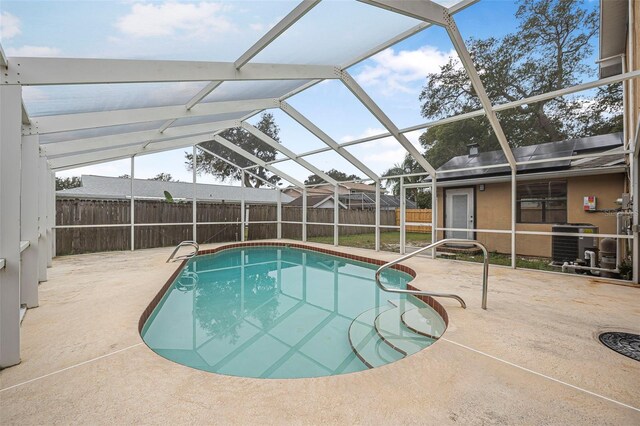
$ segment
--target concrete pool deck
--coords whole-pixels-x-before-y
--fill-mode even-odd
[[[469,306],[465,311],[452,299],[439,299],[449,314],[449,327],[441,340],[425,350],[395,363],[358,373],[310,379],[266,380],[215,375],[176,364],[153,353],[141,340],[137,323],[144,309],[179,265],[164,263],[172,247],[131,252],[112,252],[55,258],[48,280],[40,286],[40,307],[28,311],[22,326],[22,364],[0,371],[0,424],[224,423],[509,424],[640,424],[640,363],[603,347],[596,338],[600,331],[617,330],[640,334],[640,289],[586,277],[490,267],[488,310],[481,310],[481,265],[415,257],[405,263],[419,274],[412,284],[417,288],[461,294]],[[334,250],[386,260],[398,258],[398,254],[343,247]],[[333,249],[325,244],[308,244]]]

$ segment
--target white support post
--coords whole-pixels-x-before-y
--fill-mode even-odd
[[[38,227],[39,235],[38,248],[39,252],[38,271],[38,278],[41,283],[47,281],[47,261],[50,249],[48,223],[49,210],[47,208],[47,201],[48,191],[46,191],[49,175],[46,157],[39,157],[38,178]]]
[[[50,245],[50,249],[48,253],[47,267],[52,267],[52,260],[56,255],[56,230],[55,228],[57,216],[57,206],[55,173],[48,168],[48,173],[47,198],[49,214],[48,217],[49,223]]]
[[[334,246],[339,246],[339,225],[338,227],[339,221],[339,186],[336,184],[334,187]]]
[[[277,239],[282,239],[282,191],[279,189],[277,189]]]
[[[38,135],[22,136],[21,159],[21,168],[20,183],[21,187],[20,218],[20,241],[29,241],[29,246],[22,252],[20,277],[21,275],[20,302],[28,308],[38,307],[39,244],[38,221],[38,190],[39,184],[38,180],[39,144]]]
[[[380,233],[381,211],[380,212],[381,206],[381,187],[380,189],[381,182],[376,180],[375,207],[375,250],[380,252],[380,241],[381,237]]]
[[[197,242],[197,149],[194,144],[192,151],[193,171],[192,177],[193,189],[192,212],[192,240]]]
[[[132,156],[130,162],[130,250],[133,251],[135,250],[135,205],[134,200],[135,196],[134,191],[134,185],[135,163],[135,156]]]
[[[404,179],[402,176],[400,179],[400,242],[399,240],[400,248],[400,254],[405,254],[406,236],[406,224],[405,226],[406,218],[406,190],[404,186]]]
[[[241,174],[241,188],[242,186],[241,195],[241,212],[240,216],[241,228],[240,226],[241,236],[240,241],[243,242],[245,241],[245,216],[246,212],[245,207],[246,209],[245,202],[245,173],[244,170]]]
[[[20,184],[16,180],[20,178],[21,147],[21,125],[22,121],[21,100],[21,85],[2,85],[0,89],[0,258],[4,259],[5,265],[0,271],[0,369],[20,363]]]
[[[517,204],[517,185],[516,176],[517,172],[516,169],[513,169],[511,175],[511,251],[511,266],[514,270],[516,267],[516,236]]]
[[[303,196],[302,205],[302,241],[305,242],[307,241],[307,188],[303,186],[303,193],[302,191]]]
[[[432,175],[432,186],[431,190],[432,206],[432,230],[431,243],[434,243],[438,241],[437,231],[438,209],[437,186],[437,179],[435,175]],[[435,247],[431,252],[432,259],[436,259],[437,251]]]

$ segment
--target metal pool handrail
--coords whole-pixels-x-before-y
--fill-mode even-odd
[[[413,290],[388,288],[383,285],[380,280],[380,276],[383,271],[403,261],[411,258],[427,250],[432,249],[444,244],[451,243],[456,243],[471,244],[480,248],[483,252],[483,277],[482,300],[482,309],[487,309],[488,274],[489,260],[489,255],[485,246],[476,240],[471,240],[450,238],[441,240],[431,244],[383,265],[375,272],[375,280],[378,287],[384,291],[394,293],[407,294],[419,296],[427,296],[451,298],[455,299],[460,303],[463,308],[466,308],[466,304],[460,296],[454,294],[430,292]]]
[[[171,261],[177,261],[182,260],[189,259],[193,257],[197,254],[199,250],[199,246],[197,242],[193,241],[183,241],[177,245],[165,263],[169,263]],[[191,253],[180,256],[174,258],[174,257],[179,249],[185,246],[190,246],[194,247],[195,251],[191,252]]]

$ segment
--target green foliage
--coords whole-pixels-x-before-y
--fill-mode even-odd
[[[241,128],[233,128],[220,133],[221,136],[237,146],[261,159],[266,162],[275,160],[277,151],[256,137]],[[238,181],[242,180],[242,172],[225,162],[205,152],[200,152],[197,156],[197,173],[210,174],[220,179],[229,179]],[[211,140],[200,145],[241,167],[248,167],[254,165],[251,161]],[[279,143],[279,128],[274,119],[273,115],[265,112],[255,127]],[[262,167],[255,167],[251,172],[274,184],[279,182],[280,178],[272,174]],[[245,173],[245,186],[250,187],[261,187],[263,182]],[[193,154],[186,154],[186,160],[185,164],[188,170],[193,170]]]
[[[324,173],[339,182],[342,181],[352,181],[362,179],[360,176],[354,174],[348,175],[346,173],[339,171],[335,169],[332,169]],[[326,182],[321,178],[313,173],[303,182],[307,185],[321,184]]]
[[[585,9],[580,0],[520,0],[516,16],[519,21],[518,32],[501,37],[482,40],[471,38],[466,41],[475,66],[479,71],[488,96],[493,104],[505,103],[575,85],[586,75],[594,75],[595,68],[586,64],[592,53],[591,40],[598,30],[598,15],[596,11]],[[511,146],[516,147],[561,140],[573,137],[618,131],[621,127],[621,92],[618,84],[599,89],[592,103],[578,96],[558,98],[525,105],[497,113],[500,123]],[[482,107],[464,69],[455,58],[451,60],[436,73],[429,74],[419,98],[422,103],[422,116],[433,119],[466,113]],[[420,141],[426,152],[425,158],[437,168],[453,157],[467,153],[467,143],[479,143],[481,153],[501,148],[486,117],[477,117],[431,128],[421,136]]]
[[[76,188],[81,186],[81,178],[76,176],[64,178],[57,177],[55,178],[56,186],[56,191],[60,190]]]
[[[148,179],[150,180],[168,182],[177,182],[177,180],[174,180],[171,174],[167,173],[159,173],[155,177]]]

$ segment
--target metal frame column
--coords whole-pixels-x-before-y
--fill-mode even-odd
[[[5,265],[0,271],[0,368],[8,367],[20,363],[20,184],[15,181],[20,178],[21,148],[21,122],[22,118],[21,101],[21,85],[1,85],[0,90],[0,258],[4,259]]]
[[[38,277],[39,281],[43,282],[47,281],[47,261],[49,254],[50,246],[49,241],[50,231],[48,228],[48,221],[49,211],[47,208],[47,198],[48,194],[46,190],[48,179],[48,169],[46,157],[39,157],[38,176],[38,225],[39,236],[38,247],[39,245]]]
[[[302,197],[303,195],[302,206],[302,241],[305,242],[307,241],[307,188],[303,186]]]
[[[380,239],[381,235],[380,234],[381,230],[380,229],[381,213],[380,208],[381,210],[381,191],[380,184],[381,184],[378,180],[376,183],[375,204],[375,250],[380,252]]]
[[[282,239],[282,193],[281,189],[276,189],[277,191],[277,213],[276,211],[277,219],[277,239]]]
[[[400,177],[400,220],[399,224],[400,228],[400,235],[399,239],[400,249],[400,254],[405,254],[406,236],[406,190],[404,186],[404,177]]]
[[[438,228],[438,209],[437,186],[437,180],[436,176],[432,176],[432,187],[431,191],[432,207],[432,230],[431,243],[434,243],[438,241],[438,234],[437,236]],[[434,247],[431,254],[432,255],[432,259],[436,259],[437,253],[437,249]]]
[[[242,171],[241,176],[241,188],[242,186],[241,195],[241,212],[240,216],[241,222],[241,228],[240,226],[241,236],[240,241],[243,242],[245,241],[245,215],[246,211],[245,200],[245,173],[246,172]]]
[[[193,189],[192,212],[192,240],[197,242],[197,149],[195,144],[192,149],[193,169],[192,177]]]
[[[130,250],[133,251],[135,250],[135,221],[134,184],[135,162],[135,155],[131,157],[130,170],[131,175],[130,176],[130,230]]]
[[[39,216],[38,208],[39,146],[39,135],[22,136],[21,157],[21,166],[20,237],[20,241],[29,241],[29,246],[21,253],[21,284],[20,293],[21,304],[31,308],[38,306],[39,244],[38,220]]]
[[[336,184],[334,187],[334,246],[339,246],[339,186]]]

